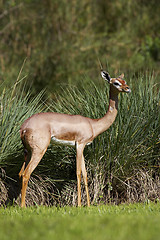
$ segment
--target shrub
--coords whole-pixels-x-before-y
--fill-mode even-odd
[[[129,95],[120,94],[119,99],[119,111],[115,122],[108,130],[96,138],[92,144],[86,147],[84,152],[88,173],[90,195],[92,203],[96,203],[112,201],[117,203],[121,201],[145,201],[148,199],[158,199],[160,195],[159,190],[159,158],[160,154],[159,145],[159,131],[160,123],[159,100],[159,94],[157,81],[154,75],[148,74],[135,77],[127,81],[132,91]],[[1,115],[0,117],[1,129],[0,141],[1,145],[0,165],[2,169],[5,169],[7,177],[17,181],[17,176],[22,163],[22,146],[19,135],[19,129],[22,122],[31,115],[36,112],[44,110],[60,112],[71,114],[79,114],[93,118],[98,118],[103,116],[107,110],[106,103],[108,106],[108,84],[105,88],[101,80],[98,86],[91,81],[91,79],[87,78],[86,84],[78,87],[71,87],[63,88],[60,94],[57,94],[57,99],[47,107],[40,101],[42,97],[42,92],[35,99],[29,99],[30,93],[24,94],[24,88],[18,91],[15,86],[12,92],[4,90],[1,96]],[[53,204],[58,203],[61,205],[77,203],[76,177],[75,148],[56,146],[50,145],[47,152],[38,166],[31,179],[27,193],[27,200],[29,205],[34,203]],[[84,187],[82,187],[82,199],[84,205],[85,203],[85,194]],[[3,184],[7,180],[1,176]],[[32,198],[31,202],[28,201]]]

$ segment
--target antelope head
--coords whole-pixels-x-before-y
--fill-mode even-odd
[[[111,85],[119,92],[121,92],[130,93],[131,91],[129,87],[126,83],[126,81],[122,78],[124,78],[124,74],[122,73],[119,77],[115,78],[111,78],[108,72],[106,72],[102,70],[101,73],[102,78],[103,78]]]

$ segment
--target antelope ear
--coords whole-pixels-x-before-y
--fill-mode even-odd
[[[109,84],[111,80],[111,78],[108,72],[106,72],[102,70],[101,73],[102,78],[103,78],[108,81]]]
[[[118,77],[122,79],[124,78],[124,73],[123,73]]]

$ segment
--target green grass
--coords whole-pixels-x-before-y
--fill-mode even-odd
[[[117,117],[112,126],[105,132],[96,138],[92,144],[86,147],[84,153],[88,175],[90,196],[92,204],[96,204],[110,202],[114,202],[118,203],[123,201],[132,202],[143,202],[148,199],[153,200],[159,199],[159,158],[160,154],[159,141],[160,114],[159,107],[160,94],[158,90],[158,79],[150,74],[146,73],[147,74],[126,80],[132,90],[131,94],[120,94],[119,99],[119,109]],[[24,160],[19,132],[22,122],[36,112],[46,111],[48,106],[49,111],[53,111],[71,114],[78,114],[94,118],[102,117],[106,112],[108,108],[108,95],[109,87],[100,77],[99,87],[93,83],[91,78],[87,77],[87,82],[77,87],[67,87],[59,94],[57,94],[57,99],[47,106],[42,102],[42,92],[33,99],[30,98],[30,93],[25,93],[24,88],[18,89],[18,84],[16,83],[11,90],[4,90],[0,97],[0,170],[1,192],[6,192],[5,199],[12,195],[9,191],[13,188],[13,196],[16,189],[11,187],[9,188],[3,185],[7,179],[13,179],[16,188],[18,185],[18,173]],[[68,205],[72,205],[77,203],[76,174],[76,167],[75,158],[76,152],[74,148],[64,147],[59,147],[50,145],[47,152],[35,171],[32,175],[36,178],[31,180],[29,184],[30,189],[27,195],[27,201],[33,196],[37,197],[28,205],[41,204],[45,204],[45,200],[41,202],[41,192],[48,198],[47,203],[52,205],[56,200],[61,206]],[[82,204],[85,205],[85,194],[83,185],[82,190]],[[0,204],[4,204],[4,199],[2,195],[2,202],[0,199]],[[15,202],[16,197],[12,196],[11,201]],[[32,189],[34,193],[30,194]]]
[[[21,239],[40,239],[50,239],[59,240],[63,239],[68,240],[82,239],[86,240],[92,239],[105,240],[103,239],[114,240],[116,239],[121,240],[149,240],[160,239],[160,204],[148,203],[150,204],[137,204],[127,205],[125,204],[117,206],[106,205],[95,207],[85,208],[65,207],[61,208],[51,207],[52,208],[44,207],[33,207],[25,209],[21,209],[17,207],[9,207],[5,209],[1,208],[0,211],[0,239],[6,240],[10,239],[14,240]]]
[[[19,152],[21,148],[22,150],[22,145],[20,139],[20,132],[19,134],[20,127],[24,120],[31,116],[34,113],[42,111],[44,108],[40,102],[43,96],[44,91],[40,92],[37,96],[31,99],[30,96],[30,92],[29,90],[26,94],[24,87],[23,87],[19,84],[16,82],[11,89],[4,89],[0,97],[0,129],[1,127],[0,136],[0,166],[2,166],[9,163],[8,161],[10,156],[19,156]]]
[[[119,94],[119,110],[115,121],[111,127],[105,132],[96,138],[93,143],[85,148],[84,154],[88,171],[88,177],[91,191],[90,194],[91,198],[98,202],[101,200],[109,201],[117,195],[119,199],[125,197],[129,201],[144,201],[148,198],[152,198],[154,190],[151,189],[153,178],[153,171],[158,178],[159,164],[159,133],[160,123],[159,100],[160,96],[157,88],[159,87],[158,80],[149,73],[144,75],[140,74],[139,76],[131,79],[126,79],[127,83],[131,88],[131,94]],[[64,89],[62,93],[58,95],[57,101],[52,103],[51,107],[51,111],[62,112],[72,114],[78,114],[94,118],[98,118],[104,116],[108,108],[108,94],[109,86],[100,79],[98,87],[88,77],[88,84],[84,85],[82,90],[76,87]],[[72,157],[68,158],[64,155],[63,159],[67,159],[70,164],[71,168],[75,168],[74,161],[76,160]],[[73,150],[68,148],[66,156],[73,156]],[[53,169],[52,160],[49,170]],[[51,148],[53,157],[55,148]],[[66,168],[70,165],[63,163]],[[73,174],[67,178],[72,179]],[[93,195],[97,191],[97,196]],[[158,199],[158,191],[156,197]]]

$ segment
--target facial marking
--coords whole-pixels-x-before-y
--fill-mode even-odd
[[[124,78],[124,74],[121,74],[119,77],[115,78],[111,78],[107,72],[103,71],[101,71],[101,76],[107,80],[109,84],[113,85],[119,92],[124,92],[128,93],[132,91],[130,89],[128,85],[127,87],[126,81],[122,78]]]
[[[118,85],[120,86],[123,85],[119,82],[121,81],[115,80],[114,84],[118,86]]]
[[[125,80],[121,80],[122,84],[126,84],[126,81]]]

